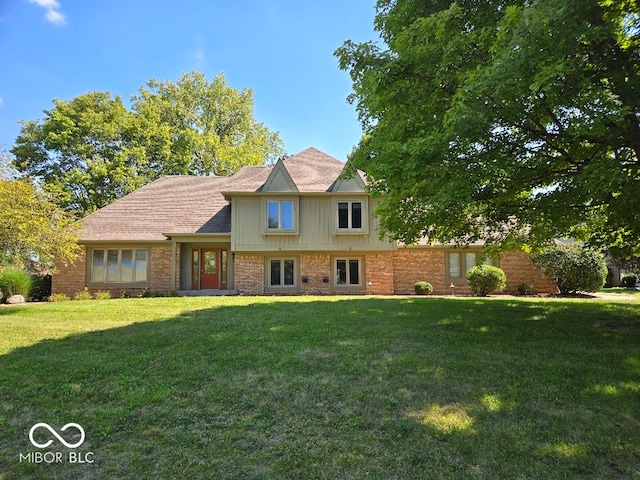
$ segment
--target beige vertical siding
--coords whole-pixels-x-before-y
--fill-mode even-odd
[[[299,196],[298,232],[294,235],[264,234],[264,218],[265,213],[261,197],[233,197],[232,250],[238,252],[277,251],[382,250],[393,250],[393,243],[378,239],[379,223],[374,217],[368,219],[368,231],[367,235],[357,234],[335,234],[337,214],[334,210],[334,199],[340,196]],[[370,218],[375,207],[374,202],[363,197],[363,201],[368,201],[368,211]],[[356,199],[361,197],[344,197]]]

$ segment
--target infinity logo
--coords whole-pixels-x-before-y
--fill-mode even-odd
[[[38,443],[34,440],[33,435],[36,429],[40,427],[46,428],[48,430],[58,439],[58,441],[68,448],[75,448],[79,446],[84,442],[85,438],[85,433],[83,428],[79,424],[75,423],[68,423],[61,428],[62,433],[70,427],[75,427],[80,433],[80,439],[77,443],[73,444],[67,443],[49,424],[45,423],[36,423],[31,429],[29,433],[29,438],[31,442],[35,447],[40,448],[46,448],[52,444],[54,440],[49,440],[48,442],[41,444]]]

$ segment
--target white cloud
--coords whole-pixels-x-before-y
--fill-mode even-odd
[[[54,24],[58,25],[62,25],[66,23],[66,19],[65,15],[61,11],[61,6],[57,0],[29,0],[30,3],[34,3],[42,7],[46,10],[45,17],[48,21]]]
[[[204,36],[199,33],[195,33],[191,39],[192,47],[187,53],[189,57],[195,64],[197,68],[201,68],[206,60],[206,40]]]
[[[199,49],[190,52],[191,56],[196,63],[199,68],[203,65],[205,58],[205,54],[204,49],[199,48]]]
[[[0,98],[0,106],[3,106],[4,102],[4,100],[1,96]]]

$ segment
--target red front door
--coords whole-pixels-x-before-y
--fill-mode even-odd
[[[219,289],[219,276],[220,251],[217,249],[202,249],[201,256],[200,274],[201,272],[200,285],[200,289]]]

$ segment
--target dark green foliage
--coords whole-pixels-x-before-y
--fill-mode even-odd
[[[30,300],[41,301],[45,300],[49,298],[51,294],[51,282],[52,278],[51,275],[32,275],[32,285],[30,293]]]
[[[483,296],[487,296],[489,293],[503,291],[506,285],[506,276],[503,270],[497,267],[489,265],[477,265],[472,267],[467,274],[467,279],[472,290],[475,295]]]
[[[416,294],[421,295],[428,295],[432,293],[433,291],[433,286],[429,283],[425,281],[420,281],[415,283],[414,287],[415,291]]]
[[[607,275],[606,263],[603,255],[596,251],[577,244],[556,244],[532,255],[533,262],[544,274],[554,279],[561,294],[570,294],[578,292],[597,292],[604,286]]]
[[[29,295],[33,281],[31,275],[22,270],[14,268],[6,268],[0,272],[0,291],[2,295],[2,299],[5,300],[14,295],[21,295],[27,299]]]
[[[253,92],[249,89],[238,91],[228,85],[222,74],[209,81],[200,72],[185,73],[177,82],[149,81],[133,99],[129,110],[120,96],[113,96],[108,92],[89,92],[67,101],[55,99],[53,108],[44,111],[44,119],[22,121],[22,129],[11,151],[15,157],[14,166],[23,176],[42,182],[48,191],[55,193],[60,206],[83,217],[163,175],[230,175],[244,165],[260,165],[274,160],[283,154],[282,142],[276,132],[271,132],[253,117]]]
[[[633,273],[628,273],[630,274],[625,274],[622,278],[622,285],[625,287],[629,288],[633,288],[636,286],[637,280],[637,275]]]
[[[383,231],[408,243],[427,236],[431,241],[467,243],[480,239],[505,246],[519,244],[542,245],[551,238],[581,238],[596,244],[614,246],[621,252],[638,251],[640,232],[640,196],[638,190],[640,159],[640,94],[640,10],[636,1],[617,0],[476,1],[378,0],[375,25],[383,42],[356,43],[348,41],[336,52],[340,67],[350,73],[354,87],[349,99],[356,107],[365,132],[351,157],[352,165],[368,173],[372,190],[382,195],[379,212]]]

